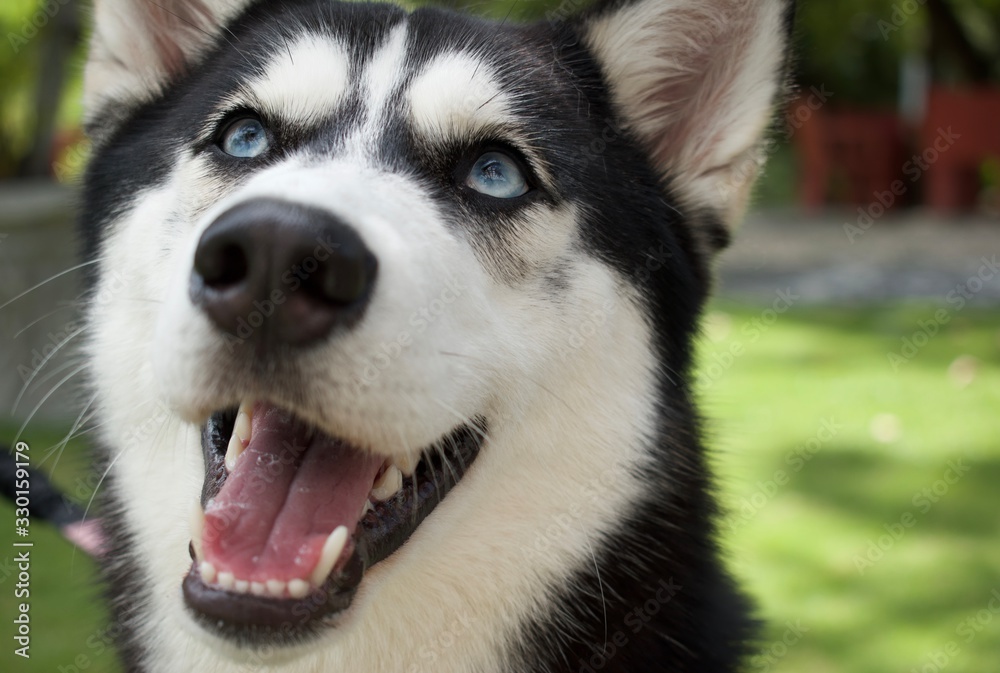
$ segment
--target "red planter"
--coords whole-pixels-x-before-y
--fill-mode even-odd
[[[933,163],[929,162],[925,177],[925,202],[929,207],[942,211],[967,210],[975,206],[981,188],[979,171],[982,164],[989,157],[1000,158],[1000,89],[994,88],[966,89],[962,90],[936,86],[931,89],[926,118],[919,135],[920,151],[937,158]],[[944,133],[954,140],[947,150],[935,152],[944,146],[940,139]]]
[[[905,160],[900,119],[894,112],[820,108],[794,132],[793,138],[800,164],[800,200],[806,208],[817,209],[826,204],[844,204],[854,206],[866,206],[900,177],[901,167]],[[803,101],[793,103],[793,111],[802,109]]]

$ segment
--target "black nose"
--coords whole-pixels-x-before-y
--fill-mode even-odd
[[[371,294],[377,271],[377,261],[356,232],[331,214],[318,209],[276,200],[260,199],[239,205],[220,216],[204,233],[197,247],[190,284],[190,297],[220,329],[242,341],[253,340],[256,344],[302,346],[324,339],[336,327],[349,326],[360,317]]]

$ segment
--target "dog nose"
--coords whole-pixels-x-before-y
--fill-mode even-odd
[[[371,294],[377,272],[377,260],[354,230],[333,215],[320,209],[271,199],[258,199],[237,206],[226,212],[207,228],[197,246],[190,283],[190,297],[218,328],[242,341],[252,340],[258,344],[304,346],[325,338],[337,327],[348,327],[360,317]]]

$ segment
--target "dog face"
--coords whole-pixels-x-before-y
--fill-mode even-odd
[[[687,346],[706,287],[707,265],[744,208],[755,148],[781,81],[783,2],[661,0],[608,3],[579,16],[529,26],[499,25],[438,11],[322,2],[132,2],[99,0],[86,90],[89,128],[96,145],[83,217],[88,253],[96,264],[88,350],[120,531],[112,570],[129,588],[118,593],[118,616],[131,626],[125,653],[152,670],[298,662],[306,670],[402,670],[445,632],[462,631],[449,646],[430,648],[434,670],[500,670],[528,622],[553,610],[553,597],[607,545],[629,510],[662,487],[663,438],[684,423],[668,420],[686,413]],[[549,534],[554,516],[571,510],[571,525]]]

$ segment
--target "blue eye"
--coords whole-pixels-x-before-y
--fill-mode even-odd
[[[529,186],[525,177],[517,162],[509,156],[501,152],[493,151],[484,154],[475,163],[466,181],[467,186],[482,194],[499,199],[512,199],[523,195],[529,191]]]
[[[270,144],[267,133],[263,125],[259,120],[251,118],[245,118],[232,123],[225,132],[221,144],[221,149],[229,155],[239,158],[256,158],[268,151]]]

